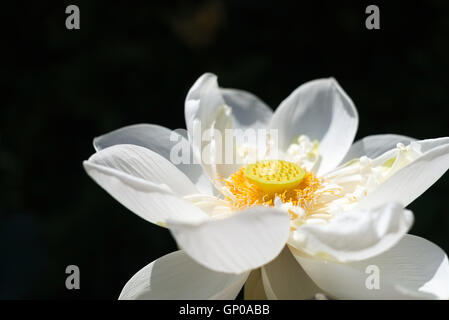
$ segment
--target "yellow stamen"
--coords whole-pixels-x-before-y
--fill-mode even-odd
[[[321,181],[312,172],[308,172],[300,168],[297,174],[293,175],[294,169],[290,176],[286,174],[279,176],[288,181],[276,185],[276,189],[266,185],[272,181],[267,182],[258,180],[253,178],[254,172],[253,169],[256,164],[256,177],[259,177],[257,173],[262,170],[263,166],[260,162],[255,164],[240,168],[236,173],[232,174],[229,178],[224,180],[226,188],[230,191],[229,195],[224,197],[232,204],[234,209],[242,209],[256,205],[274,206],[274,201],[277,196],[284,204],[289,202],[294,206],[298,206],[309,212],[317,210],[319,205],[315,200],[322,194],[327,193],[318,191],[322,186]],[[286,163],[282,168],[290,168]],[[253,175],[247,175],[249,170]],[[277,188],[280,184],[284,188]],[[268,171],[267,167],[267,163],[264,168]],[[280,172],[275,170],[278,174]],[[289,179],[288,177],[295,177]]]

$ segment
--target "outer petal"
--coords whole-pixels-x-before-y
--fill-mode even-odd
[[[198,120],[205,123],[201,124],[208,128],[216,119],[217,114],[225,103],[217,83],[217,77],[213,74],[209,73],[205,73],[197,80],[189,91],[186,98],[185,105],[185,117],[187,129],[190,135],[192,131],[195,121]]]
[[[288,248],[289,247],[285,247],[279,256],[271,262],[261,268],[262,272],[263,285],[268,299],[273,300],[296,300],[313,299],[316,293],[322,292],[315,284],[305,272],[295,259]]]
[[[257,97],[250,93],[242,90],[230,89],[222,89],[221,87],[220,91],[225,102],[232,110],[234,128],[246,129],[251,128],[256,129],[263,128],[267,128],[272,117],[273,113],[272,109]]]
[[[423,193],[445,173],[449,167],[449,138],[439,138],[435,139],[424,140],[416,142],[421,146],[422,155],[418,158],[403,168],[398,171],[360,202],[359,205],[362,208],[371,208],[386,202],[393,201],[399,202],[404,206],[406,206]]]
[[[168,221],[168,226],[179,246],[184,250],[194,259],[201,264],[215,271],[231,273],[239,273],[260,267],[275,258],[285,245],[288,238],[290,220],[288,214],[276,209],[265,207],[253,207],[224,219],[207,221],[203,223],[192,224],[172,222]]]
[[[182,150],[182,152],[187,152],[187,156],[185,157],[188,161],[184,163],[175,164],[177,168],[183,172],[196,186],[201,193],[213,194],[213,188],[207,176],[203,171],[201,165],[193,163],[193,153],[189,141],[177,132],[158,125],[148,124],[136,124],[138,125],[127,126],[98,137],[94,138],[94,148],[98,151],[117,144],[131,144],[145,147],[159,154],[166,159],[173,163],[172,152],[177,148]]]
[[[410,228],[413,222],[413,214],[409,211],[403,209],[401,205],[394,203],[390,203],[371,210],[356,210],[339,213],[326,224],[305,224],[299,227],[293,234],[289,241],[290,245],[310,255],[317,256],[331,260],[343,262],[363,260],[372,257],[389,249],[397,243]]]
[[[200,77],[188,92],[185,103],[185,118],[189,136],[189,140],[193,148],[195,160],[202,164],[205,171],[215,185],[219,185],[220,177],[227,177],[233,172],[237,171],[238,167],[233,163],[226,163],[225,154],[231,152],[236,155],[235,149],[228,150],[230,141],[226,142],[226,129],[233,129],[231,108],[227,107],[218,87],[216,75],[207,73]],[[211,138],[211,133],[216,131],[221,137],[213,136]],[[233,142],[232,146],[236,147]]]
[[[312,81],[304,84],[295,90],[290,96],[285,99],[275,111],[270,126],[271,128],[278,129],[279,144],[280,150],[286,150],[288,146],[292,143],[293,139],[299,135],[307,135],[310,139],[320,141],[319,150],[323,158],[317,173],[322,174],[336,167],[341,161],[349,149],[352,143],[356,133],[358,125],[358,115],[355,107],[352,101],[339,85],[333,78]]]
[[[447,256],[439,247],[424,239],[407,234],[397,245],[382,254],[364,261],[343,264],[305,257],[293,249],[295,256],[312,279],[326,292],[333,297],[343,299],[449,299],[449,266]],[[374,278],[377,271],[379,282],[376,290]]]
[[[188,178],[172,164],[161,156],[145,148],[133,145],[117,145],[98,152],[92,156],[89,160],[84,162],[84,167],[89,175],[112,196],[130,210],[148,221],[158,224],[164,224],[167,219],[186,221],[201,221],[208,217],[205,212],[178,197],[197,193],[196,188]]]
[[[216,75],[207,72],[198,79],[187,94],[185,105],[185,112],[186,124],[196,160],[200,160],[205,170],[215,185],[220,185],[220,177],[226,177],[238,170],[237,162],[238,158],[236,148],[237,142],[251,140],[250,143],[264,144],[260,142],[252,141],[252,137],[258,138],[257,131],[246,132],[247,129],[258,129],[267,127],[272,116],[272,111],[267,105],[255,96],[245,91],[219,88]],[[221,138],[215,138],[209,141],[207,132],[212,129],[219,131]],[[232,132],[234,136],[226,136],[226,129],[240,129]]]
[[[191,300],[202,299],[235,299],[248,276],[248,273],[234,275],[215,272],[204,267],[198,264],[182,251],[176,251],[154,261],[137,272],[128,282],[124,287],[119,298],[123,300],[164,299],[176,300],[177,299],[187,299]]]
[[[244,286],[244,300],[267,300],[267,297],[265,293],[263,282],[261,274],[261,270],[259,267],[258,269],[251,271],[251,272]]]
[[[352,145],[345,157],[341,163],[345,163],[353,159],[363,157],[361,156],[366,156],[373,159],[394,148],[395,148],[398,143],[402,143],[407,146],[411,141],[416,141],[416,139],[404,136],[392,134],[383,134],[381,135],[376,135],[368,136],[364,138],[359,140]]]

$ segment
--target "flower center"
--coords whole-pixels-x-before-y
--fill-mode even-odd
[[[264,160],[241,168],[224,181],[225,185],[224,191],[225,199],[229,201],[234,209],[244,209],[256,205],[263,205],[274,206],[276,198],[280,199],[284,203],[290,203],[294,206],[300,207],[308,211],[312,211],[316,209],[317,199],[322,192],[319,191],[322,186],[321,180],[316,177],[312,172],[306,171],[299,166],[293,163],[281,160]]]
[[[305,171],[297,165],[293,163],[281,160],[264,160],[266,161],[261,161],[248,165],[245,170],[245,177],[252,183],[258,187],[263,191],[267,193],[280,193],[297,187],[303,179],[305,175]]]

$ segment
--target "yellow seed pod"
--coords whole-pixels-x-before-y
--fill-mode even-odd
[[[265,192],[273,194],[274,193],[281,193],[287,190],[293,189],[299,185],[304,177],[305,172],[302,168],[295,164],[284,160],[265,160],[263,161],[259,161],[253,164],[247,165],[245,169],[245,175],[247,179]]]

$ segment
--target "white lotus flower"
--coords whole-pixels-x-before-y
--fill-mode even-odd
[[[143,124],[123,128],[95,139],[94,144],[97,151],[84,164],[86,171],[94,180],[123,205],[144,219],[168,228],[181,249],[154,261],[135,274],[124,287],[120,299],[234,299],[245,283],[245,298],[294,299],[309,299],[319,292],[338,299],[449,299],[449,266],[446,254],[437,246],[424,239],[407,234],[413,222],[413,214],[404,208],[440,178],[449,166],[449,138],[421,140],[391,134],[370,136],[352,144],[358,125],[358,116],[354,104],[334,79],[321,79],[304,84],[287,97],[274,112],[255,96],[244,91],[218,88],[216,75],[204,74],[194,84],[186,97],[185,116],[190,140],[163,127]],[[248,143],[235,146],[238,156],[246,162],[241,165],[217,163],[218,142],[214,141],[212,149],[205,153],[205,144],[192,138],[200,124],[202,133],[211,128],[216,130],[258,128],[276,129],[280,152],[275,159],[269,145],[263,151]],[[202,164],[171,164],[169,155],[180,141]],[[373,289],[366,286],[368,267],[379,268],[379,284]]]

